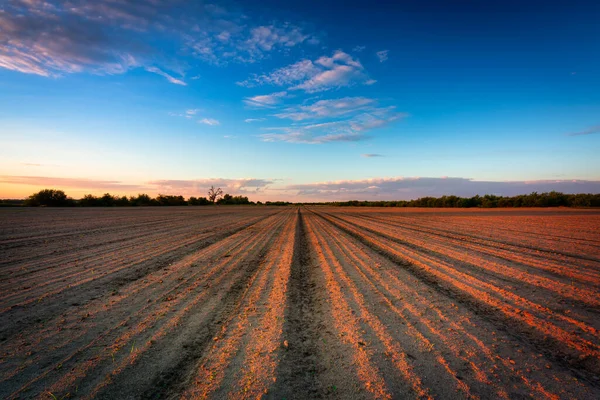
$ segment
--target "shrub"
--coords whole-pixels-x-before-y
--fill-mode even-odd
[[[74,199],[68,198],[64,191],[60,190],[50,189],[43,189],[37,193],[33,194],[26,200],[25,205],[30,206],[42,206],[59,207],[63,207],[74,206],[75,204]]]

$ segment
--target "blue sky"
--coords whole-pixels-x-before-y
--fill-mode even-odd
[[[137,192],[202,195],[212,183],[257,200],[407,199],[427,195],[513,194],[556,189],[571,192],[600,192],[600,37],[600,4],[592,2],[442,2],[397,2],[386,5],[369,2],[266,1],[256,2],[115,1],[65,1],[7,0],[0,9],[0,197],[22,197],[41,187],[60,187],[76,198],[85,193],[133,194]]]

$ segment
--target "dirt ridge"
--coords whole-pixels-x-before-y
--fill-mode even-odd
[[[383,247],[376,244],[353,232],[330,218],[311,210],[317,216],[332,224],[399,266],[407,270],[434,290],[441,292],[450,298],[463,304],[473,312],[498,326],[499,330],[505,331],[519,342],[526,342],[564,368],[594,387],[600,388],[600,383],[596,378],[600,372],[600,365],[592,360],[585,358],[580,358],[570,352],[566,351],[564,344],[549,337],[541,335],[537,332],[504,315],[493,307],[484,304],[468,294],[452,288],[432,275],[402,258],[390,253]],[[376,236],[385,237],[390,240],[405,244],[402,240],[360,226],[360,229]]]
[[[311,256],[311,251],[307,238],[301,209],[297,209],[298,217],[296,228],[293,259],[285,314],[284,337],[288,345],[284,352],[276,373],[277,379],[272,391],[273,398],[299,399],[304,398],[322,398],[325,394],[324,389],[318,379],[318,375],[324,368],[319,362],[320,357],[317,343],[319,339],[319,323],[316,317],[318,316],[314,272],[315,266]]]

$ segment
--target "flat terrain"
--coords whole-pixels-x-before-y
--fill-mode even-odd
[[[298,207],[231,207],[118,208],[114,209],[0,209],[0,398],[75,398],[121,399],[207,398],[342,399],[395,398],[600,398],[600,211],[556,209],[477,210]]]

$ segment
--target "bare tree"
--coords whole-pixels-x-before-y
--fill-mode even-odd
[[[222,196],[223,192],[220,187],[215,189],[212,185],[208,192],[208,198],[213,204]]]

